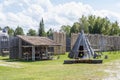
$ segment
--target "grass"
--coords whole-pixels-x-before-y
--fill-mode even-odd
[[[67,59],[67,54],[65,55],[60,55],[60,59],[56,60],[40,61],[31,62],[30,60],[29,62],[23,61],[13,60],[9,60],[8,57],[0,57],[0,64],[6,64],[6,66],[0,66],[0,80],[101,80],[107,76],[109,74],[103,71],[110,65],[104,64],[106,63],[110,63],[111,61],[120,59],[119,57],[120,55],[118,51],[118,53],[112,52],[113,53],[107,52],[102,53],[105,55],[108,55],[108,59],[104,59],[104,63],[102,64],[63,64],[63,61]],[[102,58],[104,58],[103,56]]]
[[[103,56],[104,63],[109,62],[115,60],[120,60],[120,51],[113,51],[111,52],[103,52],[104,55]],[[108,59],[104,59],[105,54],[106,55],[108,56]]]

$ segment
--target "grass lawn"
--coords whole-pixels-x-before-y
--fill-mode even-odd
[[[109,68],[113,68],[114,65],[110,65],[110,63],[116,60],[120,60],[120,52],[105,52],[102,54],[107,55],[108,55],[108,59],[104,60],[103,58],[104,62],[103,64],[63,64],[63,61],[69,59],[67,58],[67,54],[65,55],[60,55],[60,59],[56,60],[41,61],[29,62],[21,61],[9,60],[9,58],[7,57],[0,57],[0,80],[102,80],[109,76],[109,73],[105,71],[105,70]]]

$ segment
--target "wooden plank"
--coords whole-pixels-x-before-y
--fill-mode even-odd
[[[26,45],[28,46],[21,46],[25,48],[28,47],[33,47],[30,45]]]

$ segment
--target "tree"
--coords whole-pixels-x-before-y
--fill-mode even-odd
[[[109,20],[107,19],[109,18],[103,18],[101,22],[102,22],[102,26],[101,33],[105,35],[109,35],[110,31],[111,24]]]
[[[70,31],[70,33],[79,33],[81,29],[80,24],[81,23],[75,22],[71,28]]]
[[[110,31],[110,35],[119,35],[119,31],[120,29],[118,25],[118,22],[116,21],[113,23],[112,24]]]
[[[70,34],[73,33],[78,33],[82,30],[80,29],[84,29],[84,30],[85,33],[96,34],[112,35],[120,35],[120,26],[119,26],[117,21],[113,22],[115,23],[110,22],[110,20],[106,17],[103,18],[99,17],[94,16],[96,15],[91,15],[87,17],[83,15],[80,19],[79,17],[79,22],[75,22],[71,28],[70,29]],[[63,25],[61,28],[61,31],[66,32],[65,30],[67,29],[67,26]]]
[[[93,27],[95,23],[95,19],[96,19],[95,15],[91,15],[89,16],[88,17],[88,21],[87,19],[89,26],[88,24],[89,33],[93,33]]]
[[[9,36],[14,36],[14,30],[11,28],[9,28],[8,31]]]
[[[61,26],[60,32],[65,32],[67,36],[70,36],[70,32],[71,26],[67,25],[62,25],[64,26]]]
[[[36,31],[32,29],[29,29],[27,35],[32,36],[36,36]]]
[[[14,30],[8,26],[7,26],[3,28],[6,28],[9,36],[14,36]]]
[[[17,35],[24,35],[24,33],[22,27],[17,26],[17,28],[16,28],[14,33],[15,37]]]
[[[88,24],[89,26],[88,20],[87,22],[87,17],[83,15],[82,16],[79,20],[80,26],[82,26],[83,29],[85,33],[89,33]]]
[[[95,33],[100,34],[101,34],[101,28],[102,30],[101,22],[101,18],[99,17],[97,17],[93,26],[93,34],[97,34]]]
[[[54,30],[50,28],[47,32],[47,36],[53,36],[53,34]]]
[[[39,36],[46,36],[46,34],[44,28],[44,24],[43,17],[41,21],[40,21],[38,33]]]

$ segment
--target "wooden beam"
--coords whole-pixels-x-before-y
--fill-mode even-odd
[[[35,46],[32,46],[32,61],[35,61]]]
[[[22,41],[23,40],[19,39],[19,56],[18,54],[20,60],[22,57]]]
[[[33,47],[30,45],[26,45],[28,46],[21,46],[25,48]]]

